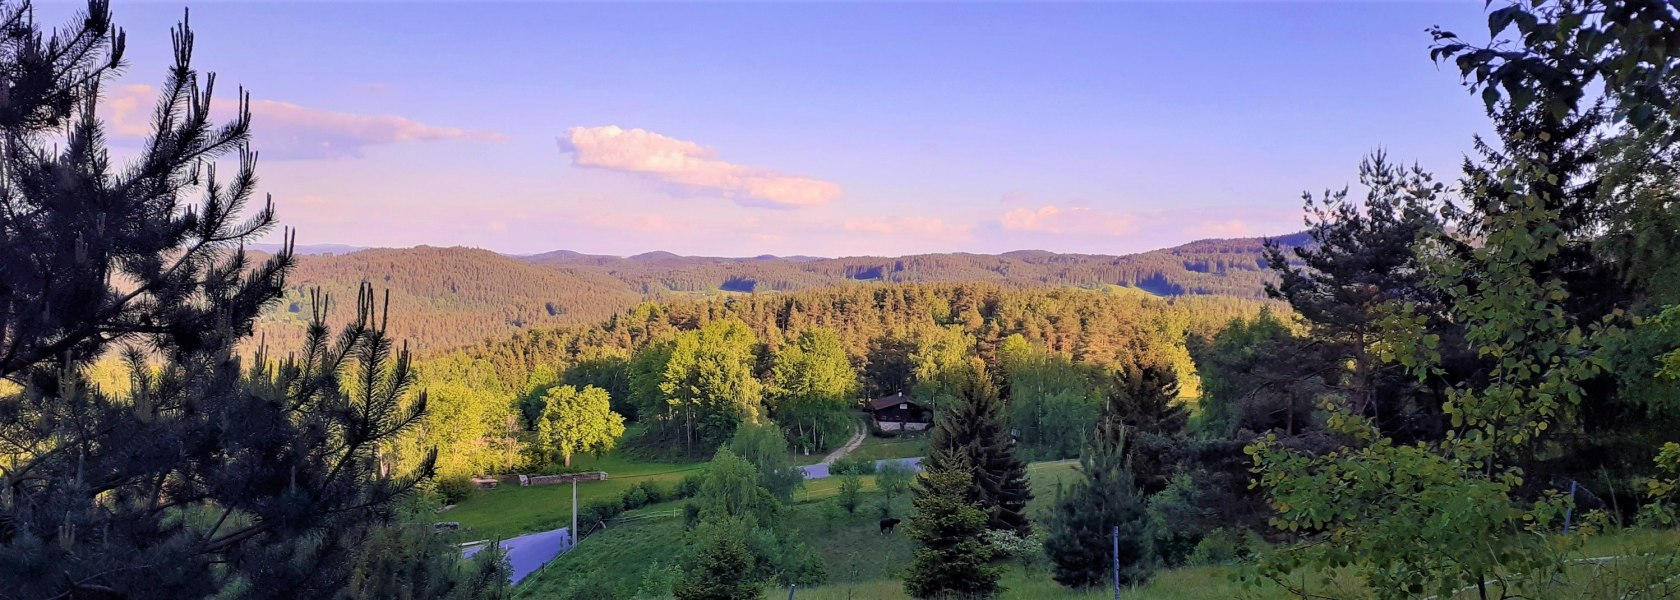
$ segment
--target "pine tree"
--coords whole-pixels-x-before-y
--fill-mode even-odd
[[[1176,435],[1183,430],[1188,420],[1188,411],[1178,401],[1180,386],[1177,373],[1172,366],[1158,361],[1146,360],[1139,362],[1129,362],[1115,374],[1117,399],[1124,403],[1123,422],[1133,428],[1156,435]]]
[[[1046,523],[1045,553],[1053,563],[1053,578],[1064,586],[1080,588],[1107,584],[1113,580],[1114,528],[1119,527],[1120,579],[1123,584],[1140,583],[1149,577],[1154,560],[1147,529],[1146,504],[1128,464],[1127,441],[1129,430],[1111,409],[1095,427],[1081,461],[1082,479],[1075,481],[1065,493],[1060,489],[1052,512]]]
[[[960,459],[960,464],[972,469],[968,499],[988,513],[988,528],[1013,531],[1023,537],[1031,533],[1031,523],[1025,513],[1026,506],[1032,497],[1023,462],[1015,456],[1014,441],[1007,430],[1002,405],[995,386],[977,359],[970,364],[958,398],[941,417],[931,441],[932,454],[927,460],[926,469],[949,470],[957,468],[956,464],[946,464],[947,460]]]
[[[680,600],[756,600],[762,597],[764,585],[753,576],[753,558],[744,541],[736,535],[710,535],[698,553],[691,560],[684,578],[674,589],[674,596]]]
[[[938,451],[927,470],[919,475],[914,490],[914,514],[907,525],[906,534],[918,544],[904,584],[905,591],[916,599],[952,596],[967,598],[990,598],[1000,593],[998,569],[988,564],[995,555],[995,548],[984,541],[988,516],[970,500],[972,472],[965,455]]]
[[[412,401],[408,352],[394,350],[369,288],[363,287],[351,325],[335,335],[327,330],[325,298],[317,298],[304,348],[277,364],[260,351],[248,367],[234,354],[263,310],[280,297],[293,261],[290,246],[259,265],[238,248],[275,224],[271,202],[242,219],[256,183],[254,154],[248,150],[249,102],[243,93],[231,121],[218,126],[208,120],[214,80],[191,69],[193,35],[184,22],[174,32],[175,60],[153,116],[153,131],[138,159],[112,173],[95,109],[101,84],[121,65],[124,35],[111,25],[107,2],[91,0],[85,13],[51,36],[39,32],[28,3],[0,5],[0,285],[0,379],[0,486],[0,566],[6,595],[20,597],[331,597],[345,591],[374,534],[395,517],[395,502],[433,472],[430,457],[409,472],[386,473],[379,452],[426,413],[424,395]],[[86,384],[81,374],[93,361],[121,353],[129,358],[133,382],[123,397]],[[236,155],[232,178],[219,177],[216,159]],[[401,595],[386,588],[372,595]]]

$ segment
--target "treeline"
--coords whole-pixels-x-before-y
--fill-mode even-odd
[[[1162,296],[1226,296],[1260,299],[1271,276],[1265,268],[1261,238],[1200,241],[1174,248],[1123,256],[1061,254],[1024,250],[1000,255],[938,254],[893,258],[865,257],[826,259],[761,257],[740,259],[677,256],[663,252],[624,258],[558,252],[528,257],[511,257],[471,248],[368,249],[341,255],[299,256],[296,272],[288,279],[285,297],[259,321],[258,336],[279,347],[289,347],[303,340],[309,290],[319,288],[338,298],[348,298],[364,280],[389,293],[392,309],[405,317],[391,332],[411,342],[422,356],[432,356],[469,344],[499,339],[516,332],[593,323],[645,301],[676,302],[702,296],[775,292],[780,293],[872,283],[982,282],[1002,287],[1031,288],[1125,286]],[[346,317],[349,309],[334,306],[330,317]],[[1299,234],[1280,238],[1287,245],[1299,242]]]
[[[643,304],[592,326],[527,331],[500,342],[480,344],[420,363],[416,369],[435,406],[414,447],[439,446],[444,470],[457,476],[519,467],[522,441],[534,432],[555,389],[602,390],[614,413],[637,425],[632,445],[649,451],[707,455],[742,423],[773,422],[781,426],[794,447],[814,452],[842,443],[855,424],[860,399],[905,392],[936,407],[956,397],[959,381],[952,377],[976,358],[1003,376],[1013,419],[1030,457],[1063,458],[1077,455],[1079,440],[1056,433],[1089,421],[1120,365],[1149,361],[1166,365],[1183,383],[1191,402],[1198,391],[1188,340],[1209,336],[1230,320],[1259,314],[1264,302],[1220,297],[1159,298],[1133,290],[1021,289],[984,284],[905,284],[857,286],[782,294]]]
[[[605,273],[584,269],[539,267],[481,249],[421,247],[402,249],[368,249],[344,255],[298,256],[296,271],[288,277],[283,297],[257,323],[258,338],[277,348],[294,347],[304,339],[312,290],[319,290],[336,299],[352,298],[363,281],[372,284],[388,297],[390,309],[402,318],[393,321],[391,334],[406,341],[421,355],[434,355],[453,348],[526,329],[595,322],[638,302],[643,297]],[[328,319],[347,319],[354,309],[342,301],[329,307]]]

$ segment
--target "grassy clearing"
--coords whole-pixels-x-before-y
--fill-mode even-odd
[[[530,577],[515,589],[515,598],[628,598],[634,595],[650,571],[676,563],[683,532],[682,518],[646,520],[612,526],[585,539],[581,545]]]
[[[788,526],[820,555],[828,571],[828,583],[795,591],[796,600],[902,599],[902,572],[910,563],[914,546],[902,531],[882,536],[878,527],[884,495],[876,490],[874,476],[864,476],[862,501],[855,513],[846,513],[834,504],[841,478],[807,481],[787,513]],[[675,565],[681,556],[684,531],[681,518],[660,517],[621,523],[601,531],[517,588],[518,598],[630,598],[653,570]],[[1578,561],[1539,590],[1524,590],[1527,597],[1573,600],[1680,598],[1680,531],[1629,531],[1591,537],[1569,558]],[[551,486],[544,488],[510,488],[482,493],[441,518],[461,521],[476,534],[501,531],[516,533],[560,526],[569,520],[570,486]],[[1238,568],[1210,566],[1161,571],[1146,585],[1126,591],[1125,598],[1148,600],[1182,600],[1216,598],[1281,600],[1295,596],[1271,583],[1245,589],[1237,578]],[[629,485],[650,478],[671,485],[701,464],[636,463],[609,456],[600,462],[582,463],[614,474],[610,481],[580,485],[580,501],[617,496]],[[1110,598],[1111,590],[1068,590],[1054,583],[1046,566],[1026,571],[1018,564],[1004,566],[1004,599],[1072,600]],[[1065,484],[1078,477],[1076,460],[1029,464],[1028,475],[1035,497],[1028,509],[1039,519],[1053,502],[1057,482]],[[1310,573],[1291,583],[1326,597],[1353,598],[1369,596],[1351,571],[1344,571],[1327,581]],[[891,516],[907,520],[911,510],[908,494],[896,498],[886,509]],[[672,501],[649,506],[627,514],[669,514],[687,501]],[[766,588],[766,599],[787,598],[787,588]],[[1469,600],[1480,597],[1475,590],[1465,590],[1450,600]],[[1501,590],[1496,583],[1488,590],[1495,598]]]
[[[905,433],[893,438],[878,437],[872,434],[866,436],[859,448],[848,455],[848,458],[867,460],[877,460],[897,458],[906,458],[926,456],[929,434],[925,432]]]
[[[437,521],[459,521],[468,536],[482,538],[503,538],[570,525],[572,505],[572,485],[558,485],[523,487],[507,484],[492,490],[480,490],[451,510],[436,516]],[[644,481],[654,481],[668,487],[673,486],[685,476],[701,468],[704,463],[654,463],[633,461],[614,454],[609,454],[598,458],[590,456],[574,458],[574,465],[583,470],[605,471],[610,475],[607,481],[581,483],[577,486],[579,506],[588,506],[591,502],[618,498],[631,486]]]

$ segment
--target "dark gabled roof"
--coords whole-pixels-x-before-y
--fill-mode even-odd
[[[919,403],[901,393],[894,395],[876,399],[870,401],[867,405],[871,411],[880,410],[894,406],[901,403],[908,403],[920,407]]]

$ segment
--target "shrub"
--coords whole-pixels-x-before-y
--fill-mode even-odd
[[[600,500],[592,502],[580,510],[580,520],[591,522],[610,520],[623,512],[623,504],[621,499],[617,500]]]
[[[874,461],[865,459],[843,458],[831,464],[829,471],[833,475],[872,475],[876,473],[876,466]]]
[[[697,495],[700,489],[703,478],[703,473],[699,472],[695,472],[685,476],[674,490],[671,499],[682,499],[691,498]]]
[[[446,504],[456,504],[472,495],[477,490],[469,476],[461,475],[441,478],[437,481],[436,490]]]
[[[651,481],[647,481],[637,485],[647,497],[647,504],[655,504],[671,499],[671,493],[664,488]]]
[[[1188,558],[1189,564],[1206,565],[1227,564],[1243,560],[1252,556],[1265,543],[1251,530],[1219,528],[1211,532],[1201,539]]]
[[[861,478],[857,475],[844,475],[842,479],[837,500],[840,506],[845,509],[847,513],[855,513],[861,501]]]
[[[913,479],[913,470],[899,462],[888,462],[881,465],[876,471],[877,478],[876,485],[889,499],[894,498],[908,490]]]
[[[646,490],[641,483],[627,489],[621,497],[621,504],[624,510],[633,510],[648,505],[650,500]]]

